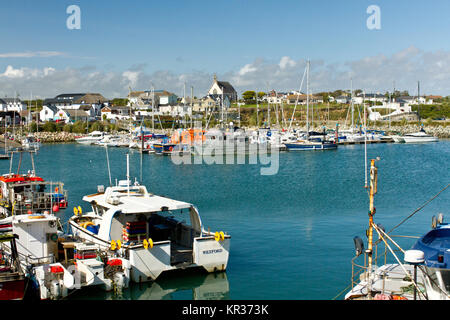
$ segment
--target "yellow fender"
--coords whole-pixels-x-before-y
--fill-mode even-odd
[[[145,239],[144,239],[142,244],[143,244],[144,249],[148,249],[149,245],[148,241]]]
[[[225,237],[224,232],[222,231],[219,232],[220,238],[221,239],[219,240],[224,241]]]
[[[122,244],[120,240],[118,240],[116,241],[117,245],[117,249],[120,249],[122,245]]]
[[[78,206],[78,212],[81,216],[82,213],[82,209],[81,206]]]
[[[150,237],[148,240],[149,247],[152,248],[153,248],[153,244],[154,245],[152,240]]]
[[[214,237],[216,241],[220,241],[220,236],[219,232],[216,231]]]
[[[74,207],[73,210],[74,214],[77,215],[78,215],[78,211],[77,207]]]
[[[114,251],[115,250],[116,250],[117,245],[115,241],[113,240],[111,240],[111,245],[110,249]]]

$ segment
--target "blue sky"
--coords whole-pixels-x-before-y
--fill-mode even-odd
[[[147,86],[150,81],[160,88],[171,80],[189,81],[201,91],[211,80],[199,81],[200,76],[210,77],[214,73],[237,81],[238,88],[262,87],[267,81],[272,88],[281,82],[269,74],[259,74],[265,81],[252,81],[236,78],[244,66],[249,65],[254,72],[278,64],[283,57],[289,57],[296,69],[290,81],[281,81],[291,89],[298,86],[304,59],[310,59],[330,72],[337,69],[344,72],[347,65],[382,56],[392,60],[394,56],[405,52],[413,53],[405,67],[418,58],[420,64],[431,63],[439,57],[446,71],[450,46],[448,41],[450,2],[437,0],[428,5],[425,1],[388,0],[302,1],[267,1],[239,0],[217,1],[192,0],[180,1],[17,1],[11,2],[2,1],[0,5],[0,36],[3,44],[0,50],[0,94],[9,94],[13,86],[2,86],[1,75],[9,68],[9,75],[16,75],[16,86],[20,86],[19,75],[38,73],[47,68],[53,73],[68,70],[81,75],[85,74],[119,76],[126,72],[136,75],[129,83],[123,83],[108,95],[123,95],[128,85]],[[68,30],[66,8],[74,3],[81,8],[81,30]],[[381,30],[369,30],[366,25],[368,5],[378,5],[381,10]],[[321,84],[317,78],[316,89],[329,90],[340,85],[339,74],[332,74],[336,81]],[[45,88],[40,80],[40,85],[22,84],[29,90],[46,94],[54,94]],[[419,79],[401,82],[404,75],[399,74],[398,83],[408,89]],[[361,82],[369,90],[386,90],[373,86],[378,82],[372,81],[372,85]],[[94,86],[89,92],[107,88]],[[370,72],[367,64],[361,73]],[[353,75],[357,79],[359,71],[355,68]],[[70,90],[63,86],[58,88],[54,90]],[[171,90],[179,90],[179,83]],[[384,79],[390,83],[397,79]]]

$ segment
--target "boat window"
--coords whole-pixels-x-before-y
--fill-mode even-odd
[[[441,273],[442,279],[446,289],[447,293],[450,293],[450,270],[445,270],[441,269]]]

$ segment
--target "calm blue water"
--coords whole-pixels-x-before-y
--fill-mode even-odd
[[[353,237],[359,235],[365,240],[365,231],[368,225],[368,198],[364,187],[364,145],[341,146],[337,151],[315,152],[281,153],[278,175],[260,176],[261,165],[175,165],[168,156],[143,155],[141,172],[141,154],[131,151],[131,175],[142,181],[151,192],[195,204],[199,208],[204,226],[218,231],[222,230],[232,235],[230,258],[226,274],[218,278],[205,275],[177,274],[143,286],[136,286],[124,293],[124,299],[189,299],[210,297],[236,299],[332,299],[350,283],[352,258],[354,254]],[[383,224],[388,231],[449,183],[450,140],[427,144],[380,144],[368,145],[368,158],[381,157],[377,164],[379,171],[375,221]],[[35,159],[38,174],[48,180],[63,181],[69,192],[69,209],[60,214],[64,221],[71,215],[73,206],[81,205],[86,212],[90,206],[81,201],[82,195],[96,192],[97,185],[109,185],[105,149],[100,147],[65,144],[66,145],[44,145]],[[406,223],[396,230],[395,234],[421,235],[430,228],[432,215],[440,213],[449,214],[450,190],[447,190]],[[113,179],[126,179],[126,149],[108,149]],[[94,288],[75,294],[74,298],[104,299],[112,297]],[[9,171],[9,162],[0,162],[1,173]],[[29,156],[25,156],[22,168],[30,168]],[[410,247],[414,242],[405,242],[405,248]]]

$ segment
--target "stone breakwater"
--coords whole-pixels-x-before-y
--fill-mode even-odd
[[[41,143],[62,143],[73,142],[75,141],[75,137],[80,136],[80,134],[71,133],[65,132],[38,132],[33,135],[38,139],[39,139]]]

